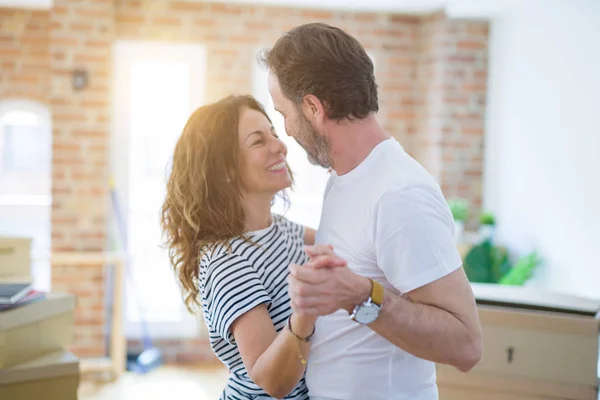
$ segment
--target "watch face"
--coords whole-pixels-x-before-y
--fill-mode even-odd
[[[357,311],[355,317],[356,321],[362,324],[369,324],[373,322],[377,319],[379,312],[379,307],[374,304],[363,304]]]

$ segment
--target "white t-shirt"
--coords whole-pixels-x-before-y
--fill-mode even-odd
[[[338,177],[333,171],[325,191],[322,217],[316,239],[317,243],[334,245],[336,253],[348,261],[349,267],[357,273],[380,282],[387,290],[396,293],[405,293],[445,276],[463,265],[455,243],[453,218],[446,201],[436,181],[422,166],[409,156],[395,139],[391,138],[377,145],[363,162],[349,173]],[[432,400],[438,398],[434,363],[416,357],[400,349],[368,327],[352,321],[343,309],[318,319],[306,376],[310,396],[344,400]]]

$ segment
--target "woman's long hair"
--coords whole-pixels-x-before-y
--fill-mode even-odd
[[[165,244],[168,249],[171,264],[180,283],[185,304],[190,312],[197,310],[200,303],[198,297],[198,274],[199,260],[205,252],[220,244],[228,246],[231,239],[244,236],[244,226],[245,216],[241,204],[242,194],[238,171],[239,150],[238,127],[241,111],[245,107],[261,112],[270,120],[263,108],[252,96],[229,96],[215,103],[198,108],[189,118],[175,147],[172,163],[172,167],[167,183],[165,199],[161,209],[161,225]]]

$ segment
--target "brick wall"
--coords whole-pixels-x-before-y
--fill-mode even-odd
[[[110,55],[112,40],[151,40],[197,42],[207,45],[208,77],[207,100],[212,101],[230,93],[248,93],[252,91],[251,68],[257,48],[270,46],[284,30],[306,22],[323,21],[339,26],[360,39],[375,59],[381,102],[380,118],[384,127],[404,144],[408,151],[423,162],[439,180],[447,196],[464,195],[476,204],[480,204],[486,67],[487,24],[478,22],[448,20],[442,13],[423,18],[379,13],[360,13],[177,1],[107,0],[86,1],[57,0],[51,12],[0,10],[0,97],[25,97],[37,99],[50,105],[54,117],[52,245],[55,250],[95,251],[103,249],[106,241],[108,144],[109,138]],[[102,266],[88,267],[53,265],[53,288],[77,293],[78,301],[75,351],[81,356],[104,355],[104,270]],[[163,340],[154,343],[164,349],[169,361],[188,362],[214,360],[205,338],[185,340]],[[90,88],[80,92],[72,91],[70,84],[70,70],[82,66],[90,71]]]
[[[42,11],[7,9],[0,8],[0,100],[12,98],[33,100],[47,104],[49,95],[49,79],[50,73],[48,66],[49,39],[48,34],[49,19],[48,12]]]
[[[50,83],[50,105],[53,115],[53,132],[52,245],[53,251],[101,251],[105,248],[108,204],[108,148],[110,112],[109,97],[111,59],[110,55],[114,32],[114,0],[87,2],[67,0],[55,0],[50,15],[50,45],[49,49]],[[81,266],[52,264],[52,289],[59,291],[68,291],[76,294],[78,300],[75,317],[76,329],[75,343],[72,350],[81,357],[103,356],[105,351],[103,337],[105,323],[104,296],[104,265]],[[77,91],[72,88],[72,69],[85,67],[90,75],[89,85],[85,90]]]
[[[324,21],[338,26],[361,39],[368,50],[376,59],[381,96],[381,118],[384,126],[401,140],[413,130],[413,82],[415,75],[416,38],[420,19],[413,17],[383,14],[336,12],[270,7],[257,7],[211,3],[193,3],[178,1],[165,1],[147,4],[137,0],[118,1],[116,16],[116,39],[137,40],[167,40],[200,42],[206,45],[208,62],[208,100],[212,101],[231,93],[252,93],[252,84],[250,71],[251,63],[255,58],[257,48],[270,46],[283,32],[294,26],[313,21]]]
[[[439,180],[446,197],[459,196],[467,198],[472,205],[471,220],[471,227],[481,206],[485,109],[486,98],[488,26],[486,22],[450,20],[442,12],[422,19],[419,35],[419,53],[417,67],[416,97],[418,102],[416,122],[418,132],[413,139],[411,148],[415,151],[415,156]]]

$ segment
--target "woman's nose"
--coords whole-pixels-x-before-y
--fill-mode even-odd
[[[274,145],[272,147],[273,152],[278,154],[280,153],[284,155],[287,155],[287,147],[279,138],[275,138],[274,143]]]

